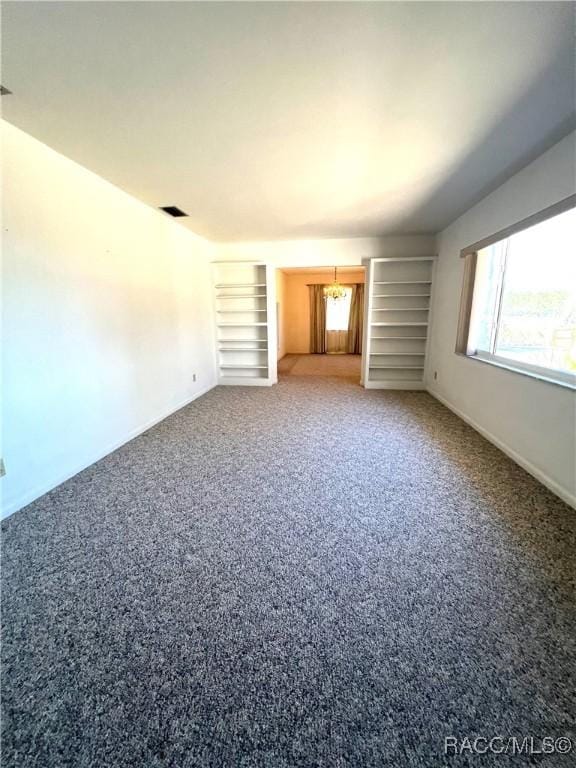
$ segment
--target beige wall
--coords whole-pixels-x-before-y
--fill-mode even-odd
[[[290,353],[309,353],[310,349],[309,296],[308,284],[319,283],[330,283],[332,279],[326,272],[312,273],[314,272],[294,273],[286,272],[282,275],[284,279],[283,290],[282,313],[280,323],[283,328],[283,354]],[[365,281],[364,269],[360,269],[356,272],[349,272],[339,275],[339,281],[343,284],[359,283]]]

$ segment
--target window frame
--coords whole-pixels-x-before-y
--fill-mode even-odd
[[[576,375],[563,371],[559,371],[522,362],[484,351],[479,351],[470,346],[470,329],[477,263],[477,255],[479,251],[524,230],[570,210],[576,207],[576,193],[541,211],[472,244],[461,250],[460,256],[464,261],[464,270],[455,351],[457,355],[480,362],[490,364],[509,371],[534,378],[549,383],[576,390]]]

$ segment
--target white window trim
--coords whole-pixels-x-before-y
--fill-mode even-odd
[[[576,207],[576,193],[541,211],[461,250],[460,255],[464,262],[464,272],[456,341],[456,354],[468,359],[490,364],[509,371],[534,378],[544,382],[576,390],[576,375],[566,372],[538,366],[501,356],[485,351],[480,351],[470,347],[469,343],[470,325],[478,251],[528,228]],[[498,312],[500,311],[500,296]]]
[[[465,355],[469,360],[476,360],[486,363],[517,373],[535,378],[542,381],[574,390],[576,390],[576,376],[567,372],[559,371],[530,364],[482,351],[476,351]]]

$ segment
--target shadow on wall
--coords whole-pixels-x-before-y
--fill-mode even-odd
[[[442,230],[524,167],[559,141],[576,128],[576,116],[574,109],[576,78],[574,71],[574,54],[572,50],[560,53],[516,102],[512,103],[504,115],[452,170],[447,178],[429,191],[418,207],[406,215],[386,223],[386,230],[410,233],[434,233]],[[309,221],[294,230],[293,236],[297,237],[305,233],[309,238],[311,228],[317,228],[319,233],[329,228],[334,231],[334,219],[342,219],[342,236],[349,236],[354,227],[364,235],[380,236],[383,230],[369,232],[379,211],[394,209],[394,195],[387,198],[365,200],[362,204],[330,213],[330,220]],[[552,131],[547,130],[549,112],[557,112],[559,102],[565,105],[564,114]],[[501,172],[495,177],[486,162],[487,157],[500,159]],[[522,145],[532,147],[529,151],[517,152],[519,134],[523,140]],[[446,211],[454,211],[454,201],[460,201],[456,215],[447,216]],[[571,72],[571,78],[566,77],[566,72]]]
[[[557,82],[559,69],[574,71],[574,56],[571,52],[557,57],[556,61],[543,72],[540,77],[508,111],[476,147],[467,154],[442,185],[438,186],[413,214],[400,223],[400,228],[410,228],[412,222],[428,218],[432,220],[442,219],[441,211],[447,206],[446,199],[451,197],[462,201],[457,214],[444,221],[443,228],[460,216],[576,128],[576,115],[573,110],[576,76],[572,75],[572,85],[561,95],[567,113],[551,132],[546,133],[542,123],[549,109],[553,108],[559,99]],[[500,156],[502,170],[496,177],[490,176],[485,167],[486,156]],[[526,144],[532,146],[532,150],[518,154],[516,149],[520,125]],[[470,195],[468,189],[481,189],[478,193]]]

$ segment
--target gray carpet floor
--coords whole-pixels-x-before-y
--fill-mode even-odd
[[[3,522],[3,764],[4,768],[210,767],[331,768],[543,765],[574,766],[574,755],[444,757],[445,736],[575,736],[576,682],[575,580],[576,514],[426,393],[366,391],[344,379],[289,376],[272,388],[218,388]]]

